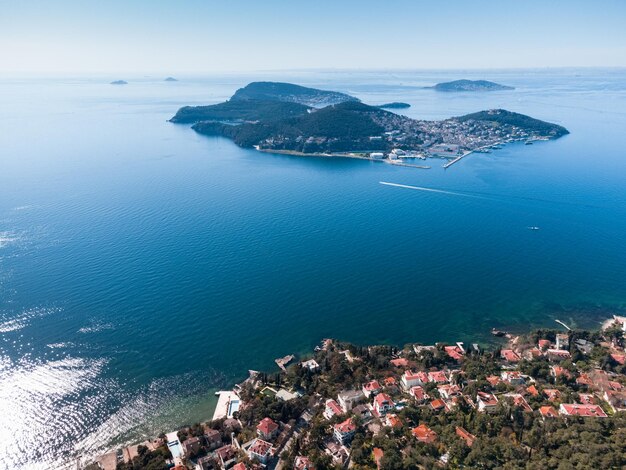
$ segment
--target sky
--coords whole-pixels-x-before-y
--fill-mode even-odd
[[[125,0],[0,0],[0,74],[20,73],[131,74],[164,73],[172,75],[267,70],[324,69],[469,69],[591,66],[626,67],[626,0],[527,0],[521,1],[493,0],[377,0],[307,0]]]

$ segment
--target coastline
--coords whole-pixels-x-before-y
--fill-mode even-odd
[[[495,347],[498,352],[502,348],[501,357],[505,360],[504,370],[512,370],[522,358],[532,360],[538,356],[533,351],[541,351],[535,346],[533,350],[523,349],[529,346],[522,341],[541,331],[545,334],[556,335],[556,349],[548,349],[547,354],[551,351],[561,352],[568,347],[563,348],[563,343],[559,344],[559,338],[565,337],[565,346],[569,345],[569,335],[576,333],[563,322],[555,320],[560,327],[546,330],[537,330],[528,331],[522,334],[513,334],[493,328],[491,333],[499,339],[500,347]],[[219,398],[211,422],[199,423],[206,428],[216,422],[220,422],[225,419],[236,422],[243,428],[244,424],[239,418],[240,404],[242,409],[250,408],[244,402],[243,397],[255,389],[260,390],[266,382],[268,375],[261,372],[250,370],[249,377],[242,382],[234,385],[232,390],[220,391],[215,393]],[[465,350],[463,344],[458,342],[452,346],[448,346],[444,343],[436,343],[432,346],[425,346],[414,344],[405,346],[404,350],[391,346],[367,346],[366,350],[381,348],[391,353],[392,363],[401,370],[409,365],[405,358],[407,347],[419,355],[421,351],[435,351],[435,348],[445,352],[458,365],[471,350],[482,351],[481,347],[476,344]],[[327,352],[338,346],[349,348],[338,351],[351,364],[358,363],[364,359],[354,356],[350,351],[350,345],[333,339],[325,339],[316,348],[289,366],[307,368],[313,373],[319,372],[320,365],[313,359],[304,360],[308,357]],[[152,453],[164,444],[159,442],[159,438],[154,438],[143,442],[110,452],[100,456],[96,459],[104,470],[113,470],[112,462],[114,453],[122,452],[123,458],[130,462],[138,453],[139,446],[146,445]],[[185,465],[188,460],[183,460],[184,452],[178,453],[178,448],[183,449],[184,438],[177,437],[184,428],[167,433],[169,447],[177,449],[173,460],[175,465]],[[286,388],[281,388],[277,378],[273,389],[267,385],[259,392],[263,394],[266,389],[272,398],[279,398],[286,402],[302,395],[289,392]],[[597,332],[601,333],[611,326],[620,325],[626,332],[626,317],[615,315],[601,322]],[[284,374],[290,371],[280,365],[280,358],[275,361]],[[245,450],[248,444],[241,445],[235,440],[234,442],[240,450]],[[449,373],[454,374],[455,367],[451,366]],[[358,351],[362,351],[364,347],[356,347]],[[608,408],[604,407],[605,411],[610,412]],[[283,458],[281,455],[279,467]],[[377,416],[382,419],[384,415]],[[441,344],[445,346],[440,349]],[[296,359],[292,354],[291,358]]]

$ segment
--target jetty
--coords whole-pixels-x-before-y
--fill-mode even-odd
[[[555,323],[556,322],[560,324],[565,327],[568,331],[571,331],[571,328],[565,324],[565,323],[558,319],[555,319]]]
[[[286,371],[285,365],[286,367],[290,362],[294,360],[295,356],[293,355],[288,355],[281,358],[275,359],[276,364],[284,371]]]

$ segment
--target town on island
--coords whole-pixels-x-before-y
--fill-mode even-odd
[[[511,142],[523,142],[528,145],[561,137],[569,133],[564,127],[503,109],[492,109],[437,121],[413,119],[387,110],[411,107],[406,103],[396,102],[373,106],[362,103],[359,99],[345,93],[309,88],[289,83],[271,82],[253,82],[238,90],[228,101],[208,106],[184,106],[171,118],[170,122],[192,124],[192,129],[203,135],[227,137],[240,146],[253,148],[265,152],[312,156],[358,158],[380,161],[396,165],[427,169],[431,167],[413,162],[434,157],[446,159],[443,166],[447,168],[474,152],[489,152]],[[461,80],[437,85],[433,88],[448,91],[508,90],[512,88],[490,82]]]
[[[625,349],[626,317],[615,315],[597,331],[571,329],[561,321],[558,329],[542,329],[519,335],[493,329],[494,341],[490,347],[463,343],[409,344],[401,348],[385,345],[364,347],[326,338],[309,357],[298,360],[292,354],[276,360],[276,372],[250,371],[249,377],[231,390],[218,392],[219,398],[212,421],[189,425],[147,441],[100,456],[87,469],[119,470],[172,468],[176,470],[243,469],[313,470],[352,468],[363,469],[495,468],[508,469],[537,468],[560,469],[597,468],[624,468],[626,462],[626,354]]]

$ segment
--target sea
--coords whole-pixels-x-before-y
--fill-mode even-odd
[[[560,328],[557,319],[574,328],[596,328],[603,319],[626,309],[626,69],[523,69],[482,71],[285,71],[176,77],[176,82],[163,81],[166,75],[26,78],[0,78],[0,468],[27,469],[73,468],[104,452],[212,417],[216,393],[247,377],[248,369],[274,371],[274,359],[291,353],[305,358],[322,339],[330,337],[359,344],[404,344],[442,341],[490,344],[492,327],[520,333],[534,327]],[[406,168],[365,160],[274,155],[238,147],[225,138],[200,136],[187,126],[168,122],[180,106],[220,103],[250,81],[278,80],[353,94],[369,105],[401,100],[412,105],[402,113],[414,118],[436,120],[492,108],[504,108],[565,126],[572,133],[556,141],[508,144],[493,153],[475,153],[444,170],[440,158],[417,162],[431,169]],[[459,78],[486,79],[516,87],[508,92],[441,93],[425,87]],[[109,85],[115,79],[128,80],[127,86]]]

